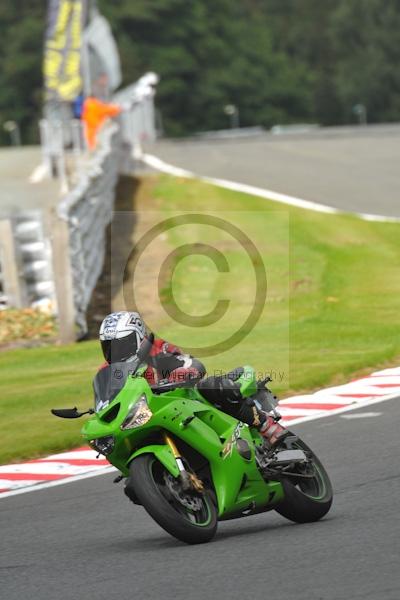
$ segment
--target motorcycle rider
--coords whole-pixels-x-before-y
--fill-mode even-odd
[[[151,386],[161,380],[170,382],[193,381],[193,385],[197,383],[197,387],[202,396],[218,408],[243,422],[256,427],[271,446],[278,444],[289,433],[283,426],[278,423],[273,416],[259,409],[251,398],[242,398],[240,386],[236,383],[244,369],[240,368],[221,376],[213,376],[205,378],[206,370],[201,361],[187,354],[183,353],[181,349],[160,338],[155,337],[147,361],[147,368],[143,375]],[[106,361],[101,367],[105,367],[114,362],[127,361],[133,360],[148,334],[143,320],[137,312],[120,311],[108,315],[103,321],[100,327],[99,336],[104,357]]]

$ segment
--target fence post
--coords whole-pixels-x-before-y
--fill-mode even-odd
[[[51,237],[53,268],[57,305],[57,310],[59,326],[59,335],[61,343],[66,344],[76,341],[75,324],[75,311],[73,293],[73,288],[72,273],[70,259],[69,234],[68,223],[53,213],[51,220]]]
[[[22,267],[15,241],[11,221],[9,220],[0,220],[0,243],[2,276],[4,292],[7,298],[7,305],[17,308],[21,308],[26,304],[24,291],[21,282],[20,271]]]

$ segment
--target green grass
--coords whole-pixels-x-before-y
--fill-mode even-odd
[[[0,464],[23,458],[35,457],[79,445],[81,421],[69,421],[58,419],[50,414],[50,408],[76,406],[83,408],[91,404],[92,398],[91,383],[93,374],[101,361],[101,354],[97,342],[87,342],[64,347],[56,346],[16,350],[0,353],[0,420],[1,424],[0,449]]]
[[[330,215],[290,208],[240,193],[236,193],[199,182],[162,176],[146,183],[146,204],[138,210],[156,209],[155,220],[190,210],[216,214],[239,226],[251,239],[261,254],[267,270],[268,282],[267,302],[258,323],[241,343],[215,356],[202,357],[209,370],[225,370],[245,363],[254,365],[258,371],[272,370],[277,373],[275,389],[286,394],[347,381],[354,373],[393,363],[400,354],[400,224],[366,222],[347,215]],[[92,402],[91,379],[101,359],[97,342],[86,342],[67,347],[48,347],[2,353],[0,363],[0,417],[2,424],[0,443],[0,463],[47,453],[79,445],[80,421],[60,421],[49,414],[50,408],[68,406],[88,407]],[[162,336],[185,347],[204,346],[204,342],[218,342],[240,326],[250,309],[254,295],[254,284],[251,265],[245,254],[230,237],[214,228],[193,225],[171,230],[163,244],[171,249],[186,243],[199,242],[210,244],[223,252],[229,264],[229,273],[219,274],[211,260],[204,256],[188,257],[176,265],[171,284],[166,276],[162,282],[162,296],[167,300],[173,294],[179,307],[190,315],[200,315],[210,312],[218,298],[225,297],[232,301],[226,316],[212,326],[196,328],[178,325],[160,311],[149,323]],[[147,265],[149,285],[155,285],[158,263]],[[146,318],[146,302],[142,310]]]
[[[194,181],[162,177],[153,192],[161,210],[172,213],[183,210],[227,212],[238,211],[236,221],[251,238],[263,255],[268,277],[268,295],[266,308],[258,324],[243,342],[226,353],[205,361],[209,369],[215,366],[223,370],[244,362],[251,363],[259,370],[269,369],[286,372],[284,380],[276,383],[276,388],[283,393],[313,389],[326,384],[345,382],[353,373],[387,363],[400,356],[400,224],[369,222],[347,215],[332,215],[293,208]],[[177,269],[172,288],[177,300],[186,294],[186,306],[201,313],[197,297],[198,289],[204,290],[216,274],[215,266],[207,258],[203,260],[201,272],[187,268]],[[232,320],[221,324],[223,334],[235,327],[235,318],[246,313],[247,288],[245,284],[248,277],[242,255],[235,255],[235,248],[226,252],[239,275],[223,287],[225,294],[237,298]],[[165,336],[190,345],[203,340],[203,333],[166,324],[161,330]],[[198,240],[194,226],[192,231],[172,231],[173,245]],[[220,291],[207,295],[210,309]],[[237,282],[237,290],[227,289],[226,285],[231,286]],[[209,330],[210,339],[218,334]],[[202,311],[207,312],[205,302]]]

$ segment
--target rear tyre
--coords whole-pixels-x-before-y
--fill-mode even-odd
[[[296,448],[305,451],[308,456],[315,475],[311,479],[297,478],[283,478],[282,483],[284,490],[284,500],[277,506],[276,511],[287,519],[299,523],[304,523],[317,521],[326,515],[330,509],[333,501],[333,495],[332,486],[328,474],[319,459],[305,443],[299,438],[292,443],[289,437],[287,442],[291,448]]]
[[[130,468],[130,474],[127,484],[127,495],[130,496],[130,490],[148,513],[163,529],[176,538],[188,544],[196,544],[208,542],[214,537],[217,529],[217,510],[210,496],[207,492],[200,494],[179,490],[179,483],[152,454],[142,454],[132,462]]]

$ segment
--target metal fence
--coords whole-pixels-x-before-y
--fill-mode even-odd
[[[67,193],[78,181],[81,173],[85,168],[85,158],[87,151],[85,140],[84,129],[82,121],[75,119],[70,119],[63,121],[56,119],[42,119],[39,123],[40,136],[42,153],[42,164],[47,174],[53,178],[57,178],[60,183],[60,190],[62,194]]]
[[[91,167],[92,160],[86,144],[85,127],[83,122],[78,119],[72,119],[71,111],[61,110],[51,112],[49,117],[41,120],[39,126],[42,154],[42,163],[48,176],[59,179],[61,194],[66,194],[81,184],[80,180]],[[140,155],[141,144],[146,141],[154,141],[156,134],[154,103],[155,87],[159,78],[153,73],[147,73],[135,83],[125,88],[114,95],[113,102],[119,104],[123,109],[117,120],[121,136],[119,141],[133,151],[133,156]],[[101,154],[101,139],[98,145]]]
[[[86,150],[81,122],[77,121],[52,119],[40,121],[43,168],[47,175],[60,181],[61,200],[55,198],[54,208],[48,212],[33,211],[18,214],[11,219],[0,221],[0,307],[43,306],[58,313],[62,341],[71,341],[87,332],[86,313],[92,294],[104,264],[106,244],[106,231],[113,215],[115,187],[120,172],[127,172],[127,157],[130,158],[129,173],[134,173],[134,157],[143,141],[155,138],[155,125],[153,99],[157,77],[150,72],[133,85],[118,93],[113,100],[122,105],[123,111],[118,119],[108,121],[99,133],[96,149],[92,154]]]
[[[136,154],[144,141],[154,141],[156,137],[156,124],[154,104],[154,91],[159,79],[155,73],[147,73],[134,84],[115,94],[114,100],[127,108],[120,116],[122,140],[131,146]]]
[[[99,134],[98,147],[94,155],[89,160],[79,157],[79,176],[75,185],[59,204],[57,213],[58,219],[67,224],[67,233],[62,234],[68,247],[69,265],[65,263],[65,254],[61,247],[57,250],[53,243],[55,280],[58,288],[57,297],[60,321],[65,329],[61,334],[66,340],[71,339],[77,334],[82,336],[87,332],[86,312],[94,289],[104,264],[106,241],[106,230],[112,218],[114,203],[115,187],[120,171],[126,172],[126,156],[132,157],[137,154],[143,141],[155,139],[154,100],[154,89],[158,78],[150,72],[133,85],[120,92],[114,97],[114,101],[122,105],[123,111],[117,121],[108,122]],[[64,272],[63,281],[58,281],[58,272]],[[71,292],[73,299],[72,304],[67,297]],[[134,171],[134,162],[131,167]]]
[[[69,256],[70,269],[64,267],[65,257],[62,249],[60,258],[55,260],[54,271],[61,272],[71,279],[70,286],[73,296],[74,321],[79,336],[87,332],[86,311],[93,291],[103,267],[106,241],[105,236],[106,229],[111,220],[114,202],[114,192],[119,172],[119,164],[121,156],[121,137],[117,123],[109,123],[100,133],[100,149],[96,154],[76,187],[63,199],[58,208],[58,218],[66,223],[68,230],[65,251]],[[64,313],[71,309],[63,287],[58,294],[58,306],[60,317],[68,322],[72,320],[70,315]],[[71,332],[68,337],[73,338],[75,333]]]

